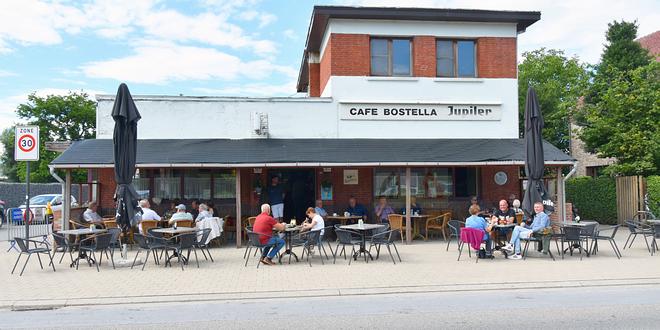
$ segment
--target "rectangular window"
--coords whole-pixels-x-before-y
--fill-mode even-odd
[[[436,54],[437,76],[442,77],[476,77],[476,48],[475,41],[471,40],[436,40]]]
[[[411,76],[411,43],[409,39],[375,38],[370,40],[371,74],[375,76]]]
[[[453,168],[416,168],[411,170],[411,195],[417,197],[435,198],[445,196],[454,196]],[[393,169],[376,169],[374,177],[374,197],[384,196],[393,198],[405,196],[406,187],[405,180],[405,169],[399,168]]]
[[[194,169],[185,171],[184,178],[184,199],[202,199],[207,200],[211,198],[211,174],[209,170],[201,169]]]
[[[160,169],[155,171],[154,176],[154,197],[159,197],[157,198],[172,200],[181,198],[181,170],[165,169]]]
[[[222,198],[232,199],[236,197],[236,179],[234,171],[223,171],[221,172],[217,172],[213,174],[214,182],[214,187],[213,198],[218,199],[224,199]]]

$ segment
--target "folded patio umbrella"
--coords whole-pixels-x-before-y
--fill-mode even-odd
[[[123,83],[119,86],[112,112],[112,116],[115,122],[113,137],[113,147],[115,178],[117,186],[114,198],[115,198],[117,210],[116,215],[116,222],[125,232],[129,229],[131,225],[136,225],[138,218],[141,214],[141,210],[137,205],[139,196],[132,184],[135,171],[137,140],[137,123],[141,117],[134,102],[127,86]]]
[[[522,209],[526,212],[528,216],[534,214],[533,204],[537,202],[542,202],[544,196],[546,196],[547,192],[543,183],[544,165],[544,157],[542,131],[544,124],[543,118],[536,93],[534,89],[530,87],[527,93],[524,116],[525,120],[524,142],[525,144],[525,169],[527,177],[527,188],[524,194]]]

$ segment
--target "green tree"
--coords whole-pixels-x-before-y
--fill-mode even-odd
[[[523,60],[519,65],[518,83],[519,87],[519,130],[522,137],[524,130],[524,112],[527,90],[531,86],[536,90],[539,100],[540,107],[544,117],[545,125],[543,132],[543,138],[567,153],[569,148],[569,111],[575,108],[578,100],[585,92],[589,82],[589,73],[586,66],[579,61],[576,57],[568,58],[564,55],[563,51],[559,50],[541,48],[530,52],[523,53]]]
[[[95,111],[96,103],[88,98],[87,94],[83,92],[71,92],[67,95],[49,95],[45,97],[38,96],[34,93],[28,96],[27,102],[18,106],[16,110],[17,115],[31,125],[37,125],[40,129],[40,161],[30,163],[31,173],[31,182],[50,182],[54,181],[48,170],[48,164],[57,157],[58,153],[45,150],[45,141],[72,141],[93,138],[95,133]],[[3,169],[7,175],[16,174],[12,179],[25,180],[25,162],[13,162],[13,134],[13,127],[11,132],[3,132],[2,139],[6,152],[2,155]],[[81,179],[85,175],[77,173],[75,179]]]
[[[9,181],[14,182],[18,181],[19,179],[17,171],[18,171],[17,164],[14,158],[14,154],[15,132],[13,127],[10,127],[3,130],[0,136],[0,141],[4,146],[4,151],[0,158],[0,166],[2,169],[2,173],[6,176]]]
[[[585,143],[587,151],[595,153],[600,157],[615,157],[618,161],[606,169],[607,174],[637,175],[658,173],[658,134],[657,127],[659,115],[658,108],[658,65],[653,61],[646,50],[635,40],[637,33],[637,22],[615,22],[608,24],[606,35],[607,43],[596,70],[586,103],[579,113],[578,122],[583,127],[580,137]]]

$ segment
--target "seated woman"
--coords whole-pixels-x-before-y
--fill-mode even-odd
[[[486,249],[486,253],[488,256],[492,255],[492,250],[490,238],[489,234],[493,227],[493,221],[487,222],[483,217],[477,216],[481,212],[479,205],[474,204],[469,207],[469,213],[472,215],[466,219],[465,227],[479,229],[484,231],[483,241],[485,241]]]
[[[199,205],[199,213],[195,219],[196,223],[198,221],[200,221],[206,218],[211,218],[212,216],[208,209],[208,207],[206,204],[202,203],[200,204]]]

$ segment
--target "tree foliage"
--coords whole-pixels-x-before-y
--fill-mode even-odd
[[[520,135],[524,133],[524,111],[527,92],[528,87],[532,87],[536,90],[539,100],[539,104],[545,120],[545,127],[543,131],[543,138],[567,153],[569,148],[569,111],[575,108],[579,98],[585,93],[589,82],[589,75],[586,65],[582,64],[577,58],[567,58],[561,50],[540,48],[541,49],[523,53],[523,60],[519,65],[519,76],[518,80],[519,90],[519,111]]]
[[[34,93],[28,96],[27,102],[18,106],[16,110],[17,115],[28,124],[39,126],[40,130],[40,159],[36,162],[31,162],[31,182],[50,182],[54,180],[49,172],[48,164],[57,157],[58,153],[45,150],[45,141],[74,141],[93,138],[95,134],[95,111],[96,103],[88,98],[86,93],[71,92],[67,95],[62,96],[56,95],[49,95],[45,97],[38,96]],[[10,179],[24,181],[26,175],[25,162],[14,162],[14,135],[13,128],[4,131],[1,139],[5,149],[2,159],[3,165],[3,171]],[[78,173],[75,177],[82,176]]]

